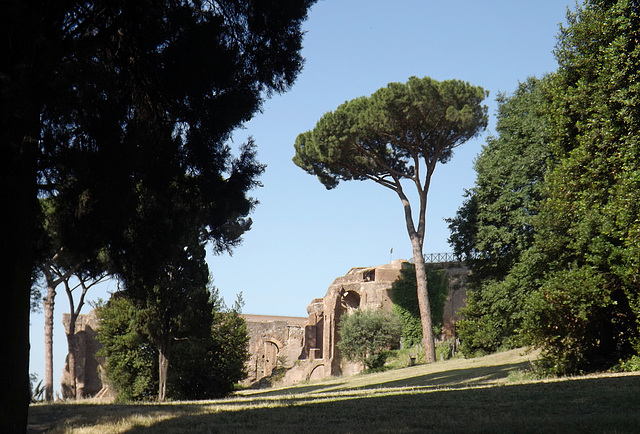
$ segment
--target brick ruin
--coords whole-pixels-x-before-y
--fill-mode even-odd
[[[97,332],[99,325],[94,309],[87,314],[78,315],[75,328],[75,367],[76,387],[78,391],[77,397],[107,397],[109,393],[108,387],[103,385],[101,376],[106,360],[102,357],[96,357],[96,353],[102,346],[97,340]],[[69,357],[67,356],[63,370],[61,381],[62,394],[64,399],[72,399],[76,397],[74,392],[72,379],[69,368]],[[66,335],[69,331],[70,321],[70,314],[66,313],[63,316],[63,323]]]
[[[284,377],[276,379],[282,384],[294,384],[300,381],[320,379],[330,376],[351,375],[363,370],[363,365],[349,362],[342,358],[335,343],[340,339],[337,329],[341,316],[355,309],[375,310],[379,309],[388,310],[392,308],[391,294],[393,283],[401,276],[401,270],[410,264],[402,259],[381,266],[352,268],[346,275],[336,278],[323,298],[314,299],[307,307],[308,318],[243,315],[247,322],[249,330],[251,359],[247,365],[249,376],[244,384],[248,386],[260,387],[279,365],[284,368]],[[457,263],[435,265],[446,273],[449,287],[449,294],[445,305],[443,317],[443,330],[439,340],[456,338],[455,324],[460,319],[459,310],[466,304],[466,281],[469,271]]]
[[[359,372],[364,368],[360,364],[348,362],[342,358],[336,344],[340,338],[337,329],[341,316],[355,309],[381,309],[388,310],[392,308],[391,294],[393,283],[401,276],[401,270],[408,265],[407,261],[397,260],[381,266],[352,268],[347,274],[334,280],[323,298],[315,298],[307,307],[307,317],[295,317],[252,315],[244,314],[250,337],[249,349],[250,355],[247,365],[248,377],[242,384],[249,387],[259,387],[277,382],[281,384],[293,384],[306,380],[315,380],[330,376],[351,375]],[[85,397],[105,394],[99,373],[105,361],[94,356],[100,345],[96,340],[97,321],[93,311],[88,314],[79,316],[76,322],[76,384]],[[458,311],[466,304],[466,281],[469,271],[458,263],[434,264],[445,272],[448,278],[449,294],[445,305],[443,319],[443,330],[440,340],[449,339],[456,337],[455,324],[460,318]],[[69,369],[66,365],[62,380],[63,395],[69,388]],[[63,320],[68,331],[69,314],[65,314]]]

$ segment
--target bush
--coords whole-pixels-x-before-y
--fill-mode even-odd
[[[338,348],[348,360],[362,362],[368,370],[380,369],[385,363],[390,351],[399,348],[402,331],[402,325],[400,319],[394,314],[390,312],[357,310],[349,314],[344,315],[341,319],[339,325],[340,340],[337,344]]]
[[[172,346],[167,386],[168,396],[174,399],[205,399],[222,397],[230,393],[236,384],[246,376],[244,363],[248,358],[248,335],[246,323],[238,313],[239,305],[228,310],[215,291],[211,297],[210,306],[213,311],[211,324],[200,324],[206,331],[199,336],[187,336],[174,342]],[[126,297],[120,295],[111,298],[108,303],[101,303],[97,308],[97,314],[101,321],[97,339],[104,345],[99,355],[107,358],[106,373],[108,381],[118,392],[117,401],[149,400],[156,396],[158,388],[158,351],[146,331],[144,310],[137,309]]]
[[[618,370],[624,372],[636,372],[640,371],[640,356],[635,355],[628,359],[623,361],[621,360],[619,365]]]
[[[246,377],[245,362],[248,358],[248,345],[249,339],[246,323],[236,310],[214,312],[211,335],[204,338],[192,338],[176,343],[171,368],[169,372],[169,385],[172,399],[207,399],[224,397],[234,390],[234,385]]]
[[[112,296],[108,303],[99,302],[96,309],[97,316],[100,320],[100,327],[98,331],[98,340],[102,343],[103,347],[96,355],[106,358],[106,374],[108,382],[118,391],[116,399],[120,402],[151,399],[157,392],[158,385],[157,370],[157,351],[142,331],[142,326],[140,318],[142,313],[127,298],[120,296]]]
[[[608,370],[622,360],[628,359],[635,354],[634,345],[638,333],[625,293],[614,286],[615,279],[612,275],[603,273],[588,265],[570,269],[548,273],[540,288],[532,293],[527,300],[529,316],[526,321],[527,330],[533,345],[543,348],[537,369],[546,374],[559,376],[579,373]]]

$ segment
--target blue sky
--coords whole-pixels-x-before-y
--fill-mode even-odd
[[[557,68],[552,52],[559,23],[564,23],[567,7],[574,7],[574,0],[448,0],[401,0],[394,2],[378,0],[320,1],[314,5],[304,26],[303,55],[306,59],[305,67],[288,93],[274,96],[264,104],[263,112],[234,134],[234,144],[239,145],[252,135],[258,147],[258,160],[268,165],[262,180],[264,186],[251,193],[260,202],[252,216],[253,226],[232,256],[208,256],[213,281],[230,306],[241,291],[245,301],[244,313],[273,315],[306,316],[306,306],[312,299],[323,296],[334,279],[345,274],[351,267],[379,265],[389,262],[392,247],[392,259],[410,259],[412,255],[400,202],[395,193],[369,181],[343,183],[331,192],[291,162],[294,153],[293,144],[298,134],[313,128],[320,117],[347,100],[372,93],[390,82],[404,82],[411,76],[429,76],[437,80],[460,79],[489,90],[490,126],[483,135],[459,147],[450,162],[436,169],[430,188],[425,253],[450,252],[445,218],[454,216],[463,199],[463,192],[474,185],[473,163],[488,135],[495,131],[495,98],[499,92],[510,93],[529,76],[541,76]],[[60,315],[69,310],[65,294],[58,294],[56,306],[54,349],[54,380],[57,391],[66,351]],[[32,314],[30,371],[44,379],[43,316]],[[118,285],[113,281],[89,292],[88,299],[106,298]]]

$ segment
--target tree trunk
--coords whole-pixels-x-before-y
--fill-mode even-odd
[[[424,237],[426,226],[426,210],[427,196],[430,174],[423,190],[418,192],[421,194],[418,231],[415,227],[412,214],[411,205],[408,199],[404,194],[400,186],[396,191],[402,201],[405,215],[405,220],[409,236],[412,244],[416,274],[417,288],[417,295],[423,335],[423,343],[425,350],[425,362],[430,363],[435,361],[435,346],[433,334],[431,311],[428,295],[428,287],[423,250]]]
[[[12,135],[10,132],[30,130],[14,126],[6,118],[0,118],[0,144],[2,151],[0,164],[0,219],[3,223],[0,227],[0,273],[3,277],[2,301],[0,305],[0,330],[2,330],[3,346],[0,356],[0,371],[2,375],[2,385],[0,389],[0,433],[22,433],[26,431],[30,398],[29,375],[29,326],[31,277],[34,263],[34,231],[37,214],[35,152],[35,144],[27,137]],[[14,114],[13,108],[9,104],[3,112]],[[5,103],[7,98],[1,98],[0,103]],[[15,123],[14,117],[10,116],[11,120]]]
[[[158,348],[159,358],[159,367],[158,365],[159,373],[159,382],[158,397],[158,401],[163,402],[166,398],[167,386],[167,382],[169,363],[169,343],[167,338],[163,337],[162,341]]]
[[[422,246],[417,240],[412,240],[416,276],[418,304],[421,315],[421,321],[423,337],[423,343],[425,350],[425,361],[428,363],[435,362],[436,358],[435,351],[435,346],[432,323],[431,309],[428,294],[428,284],[423,251]]]
[[[54,308],[56,292],[53,283],[49,282],[47,284],[47,297],[43,300],[44,313],[45,351],[45,400],[49,402],[53,401],[53,339],[54,317]]]
[[[67,360],[71,382],[71,389],[69,397],[73,399],[78,399],[83,397],[78,395],[76,372],[76,351],[75,332],[77,316],[73,311],[70,315],[69,330],[66,336],[68,347],[68,353]]]
[[[0,433],[22,433],[26,431],[30,398],[29,373],[29,327],[31,272],[33,263],[31,238],[32,230],[20,230],[29,225],[30,219],[25,222],[23,217],[30,217],[20,205],[24,205],[25,199],[18,194],[6,194],[6,190],[15,189],[16,193],[21,190],[20,186],[0,182],[2,190],[3,216],[3,225],[0,246],[1,272],[5,286],[2,291],[2,301],[0,305],[0,328],[3,332],[3,348],[0,352],[0,371],[2,375],[2,385],[0,389]],[[7,195],[14,197],[6,200]]]
[[[69,330],[67,334],[68,352],[68,359],[69,373],[71,377],[72,385],[71,397],[77,399],[84,398],[85,374],[85,357],[83,356],[80,361],[82,381],[78,384],[76,364],[78,360],[77,354],[78,346],[76,339],[76,322],[80,314],[88,288],[93,285],[86,286],[86,285],[80,276],[79,278],[82,291],[76,308],[73,297],[73,290],[68,283],[72,273],[70,270],[63,280],[68,298],[69,302],[70,317]],[[78,264],[74,269],[80,268]]]

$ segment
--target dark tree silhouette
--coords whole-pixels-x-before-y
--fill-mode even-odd
[[[117,261],[135,233],[128,230],[144,195],[163,195],[178,178],[190,176],[188,195],[201,205],[202,239],[213,241],[217,252],[234,246],[251,223],[246,217],[253,202],[244,196],[262,169],[245,153],[234,162],[225,143],[232,131],[258,111],[264,98],[273,92],[286,91],[302,67],[300,26],[314,0],[185,1],[131,0],[45,2],[36,0],[0,2],[0,198],[2,202],[2,273],[5,278],[0,315],[6,348],[0,355],[0,369],[7,374],[0,393],[0,432],[24,432],[29,399],[28,376],[29,339],[28,332],[31,278],[40,254],[38,247],[39,198],[51,198],[61,215],[74,216],[74,224],[62,225],[65,248],[77,252],[103,245]],[[162,216],[145,215],[149,223]],[[76,237],[90,230],[92,237]]]

